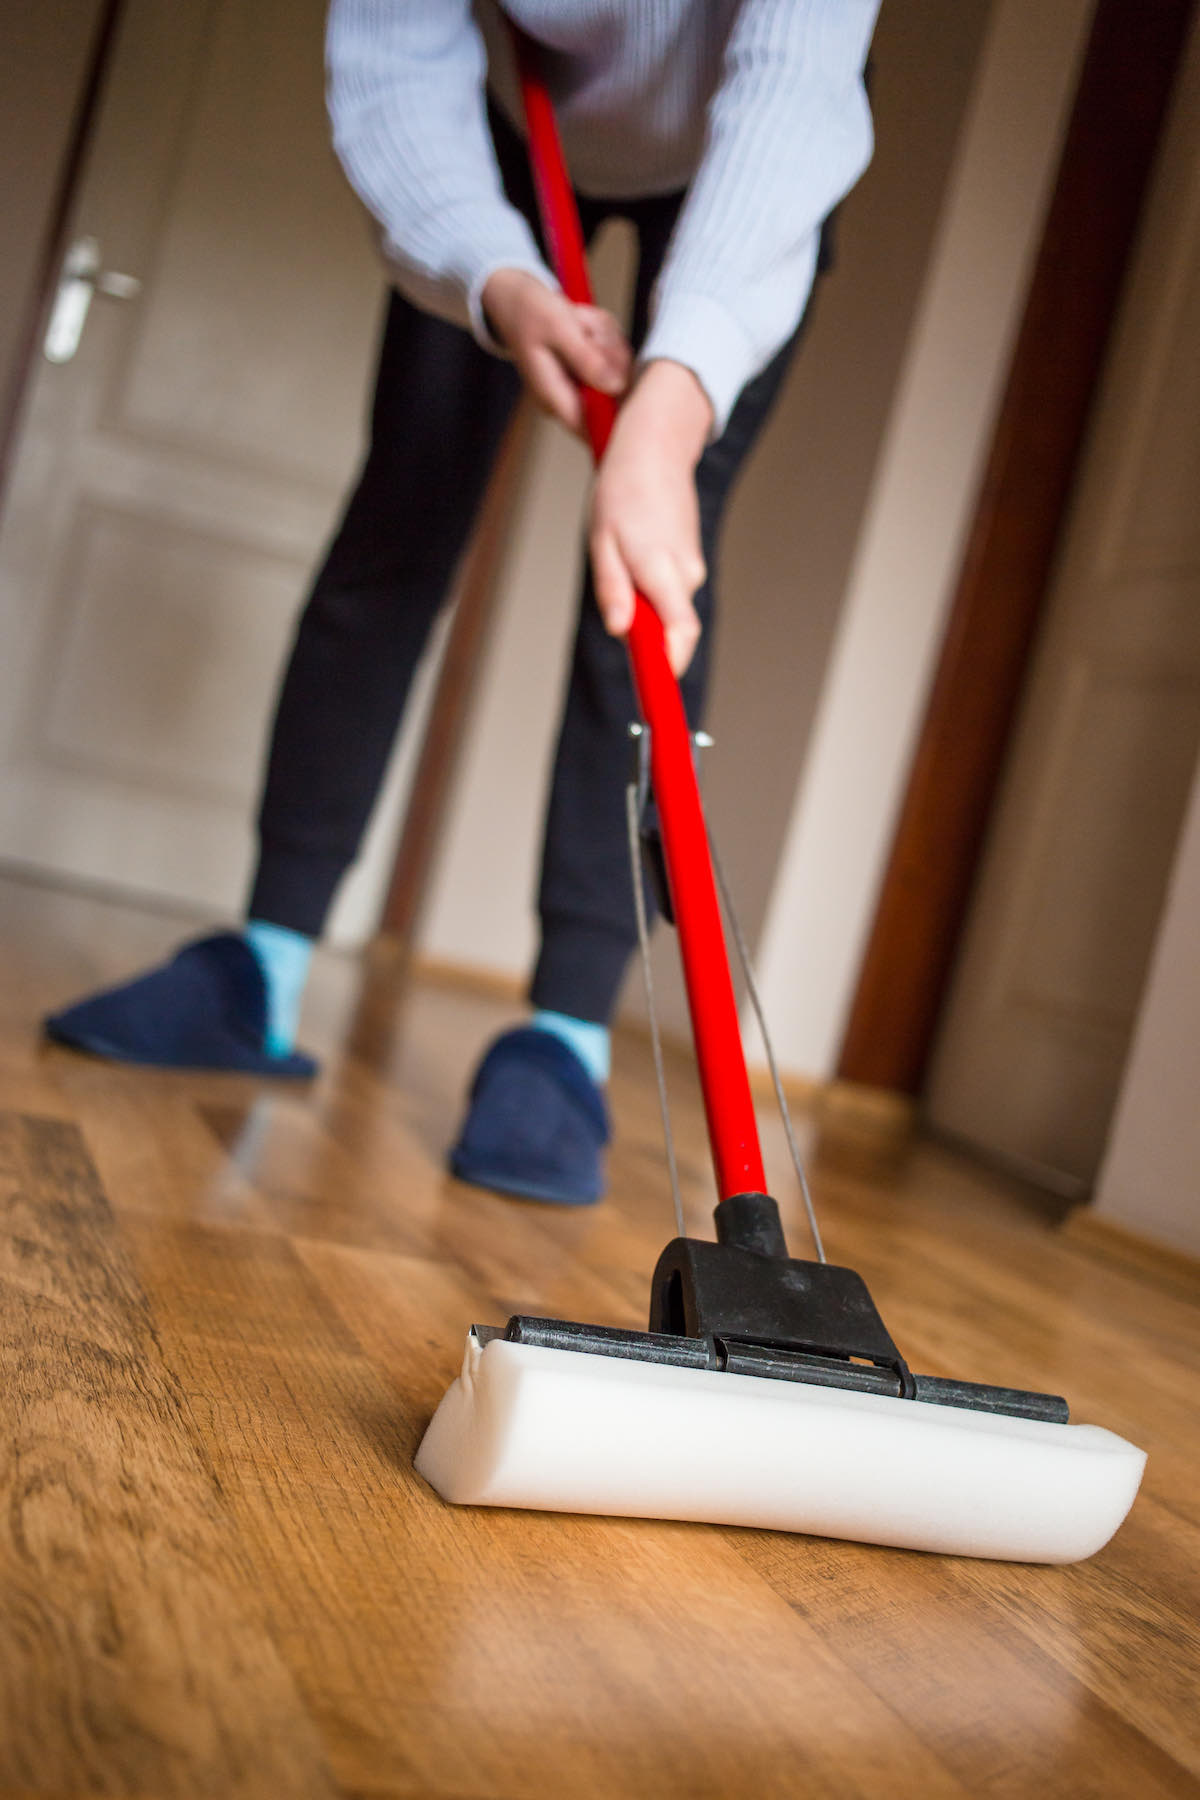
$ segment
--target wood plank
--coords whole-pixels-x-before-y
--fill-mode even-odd
[[[199,1227],[158,1229],[141,1218],[132,1223],[139,1265],[153,1293],[174,1296],[163,1316],[164,1339],[194,1405],[205,1405],[220,1481],[234,1506],[288,1662],[322,1727],[338,1777],[351,1787],[382,1776],[387,1792],[528,1794],[531,1768],[549,1790],[589,1796],[641,1791],[681,1797],[752,1792],[841,1796],[874,1794],[885,1764],[915,1792],[964,1794],[898,1713],[877,1700],[735,1556],[718,1533],[683,1526],[446,1508],[412,1473],[411,1456],[432,1404],[461,1359],[464,1297],[459,1284],[409,1261],[309,1244],[293,1265],[283,1244]],[[313,1292],[312,1269],[339,1312],[335,1321]],[[352,1334],[370,1353],[370,1365],[350,1349]]]
[[[74,1126],[4,1114],[0,1119],[0,1389],[5,1396],[0,1555],[0,1787],[61,1796],[82,1793],[329,1795],[333,1792],[319,1742],[248,1592],[246,1564],[230,1531],[219,1481],[197,1438],[178,1384],[162,1360],[150,1306],[123,1250],[112,1214]]]
[[[1083,1800],[1083,1796],[1177,1796],[1196,1793],[1196,1785],[1174,1756],[1128,1718],[1128,1697],[1115,1681],[1111,1704],[1096,1695],[1094,1641],[1087,1624],[1108,1618],[1119,1634],[1125,1614],[1101,1586],[1082,1616],[1072,1603],[1079,1583],[1073,1574],[889,1552],[865,1554],[858,1548],[825,1541],[814,1543],[802,1567],[779,1534],[740,1533],[737,1547],[748,1563],[818,1626],[832,1649],[883,1699],[905,1708],[944,1763],[975,1795],[1026,1800],[1033,1792],[1050,1800]],[[1164,1698],[1161,1710],[1169,1741],[1182,1735],[1168,1710],[1186,1676]]]
[[[1020,1184],[918,1138],[903,1156],[867,1157],[814,1116],[798,1120],[832,1258],[860,1269],[916,1367],[1062,1389],[1076,1409],[1150,1449],[1145,1491],[1113,1544],[1076,1569],[981,1564],[773,1534],[680,1524],[446,1508],[415,1476],[410,1459],[427,1417],[458,1366],[467,1323],[523,1308],[618,1324],[643,1324],[650,1268],[673,1226],[647,1048],[635,1037],[617,1043],[610,1199],[578,1212],[502,1200],[453,1182],[441,1163],[480,1044],[512,1016],[501,1001],[414,980],[371,993],[379,959],[320,958],[309,1020],[325,1071],[311,1087],[115,1068],[38,1049],[35,1022],[72,973],[110,978],[139,947],[160,953],[165,921],[85,898],[0,884],[0,1085],[53,1097],[57,1117],[6,1136],[6,1234],[0,1237],[0,1367],[24,1464],[0,1463],[7,1500],[20,1465],[40,1475],[14,1513],[25,1535],[0,1542],[0,1792],[44,1796],[332,1793],[431,1800],[524,1800],[535,1789],[598,1800],[888,1795],[1117,1800],[1200,1793],[1200,1408],[1200,1295],[1175,1264],[1129,1260],[1061,1233],[1057,1213]],[[712,1197],[702,1109],[688,1062],[672,1055],[669,1068],[689,1221],[707,1233]],[[779,1127],[764,1120],[764,1154],[796,1248],[803,1250],[801,1211]],[[82,1161],[77,1126],[95,1148],[105,1193]]]

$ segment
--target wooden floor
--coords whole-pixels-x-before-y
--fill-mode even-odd
[[[1183,1264],[1136,1265],[1060,1234],[1029,1193],[929,1145],[895,1169],[871,1168],[847,1141],[809,1140],[830,1255],[861,1270],[910,1362],[927,1371],[1066,1392],[1076,1409],[1149,1449],[1148,1479],[1127,1526],[1092,1562],[1070,1569],[993,1565],[709,1526],[447,1509],[412,1473],[411,1456],[426,1418],[458,1365],[466,1324],[526,1309],[622,1325],[644,1324],[648,1273],[672,1226],[644,1045],[618,1045],[611,1201],[582,1214],[502,1201],[452,1183],[440,1164],[477,1046],[507,1019],[498,1002],[406,980],[399,966],[326,957],[318,970],[305,1035],[327,1062],[312,1088],[115,1069],[37,1044],[40,1013],[168,948],[181,922],[8,880],[0,881],[0,1377],[4,1418],[0,1460],[0,1794],[18,1796],[181,1796],[728,1797],[1155,1796],[1200,1794],[1200,1319],[1197,1285]],[[683,1066],[672,1071],[690,1222],[706,1230],[710,1193],[698,1107]],[[778,1128],[768,1127],[768,1163],[803,1253]]]

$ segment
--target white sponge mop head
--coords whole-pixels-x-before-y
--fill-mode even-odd
[[[444,1397],[417,1453],[416,1469],[452,1503],[703,1521],[753,1526],[975,1557],[1054,1563],[1080,1561],[1105,1544],[1129,1512],[1146,1459],[1133,1445],[1101,1427],[1048,1423],[826,1387],[545,1348],[496,1338],[483,1345],[471,1333],[461,1374]]]

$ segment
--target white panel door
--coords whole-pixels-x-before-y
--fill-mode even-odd
[[[225,909],[237,904],[246,877],[264,726],[294,613],[360,450],[365,393],[381,316],[383,280],[366,223],[332,157],[323,102],[323,0],[129,0],[73,222],[77,260],[105,271],[68,360],[39,360],[0,538],[0,856],[45,870]],[[59,314],[56,357],[70,351],[73,321]]]
[[[1106,372],[1035,667],[927,1093],[932,1122],[1030,1170],[1070,1193],[1090,1186],[1103,1151],[1200,745],[1200,33],[1194,33]]]

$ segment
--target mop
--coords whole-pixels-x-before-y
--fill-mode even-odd
[[[639,846],[678,936],[717,1186],[715,1242],[684,1234],[657,1039],[655,1051],[679,1230],[654,1269],[648,1332],[519,1315],[502,1327],[471,1326],[461,1372],[443,1398],[417,1452],[415,1468],[445,1500],[453,1503],[748,1525],[942,1553],[1060,1564],[1090,1556],[1109,1540],[1133,1504],[1146,1459],[1139,1449],[1103,1427],[1069,1423],[1067,1403],[1057,1396],[914,1374],[894,1344],[859,1274],[827,1262],[798,1154],[794,1156],[817,1253],[814,1261],[790,1257],[775,1200],[768,1195],[722,922],[718,887],[695,769],[695,749],[657,615],[640,595],[627,644],[642,724],[631,728],[636,765],[626,800],[643,959],[648,974]],[[576,303],[592,303],[582,233],[534,45],[520,39],[518,52],[535,182],[551,257],[563,290]],[[602,456],[617,410],[610,397],[584,390],[585,421],[594,457]],[[652,789],[658,824],[646,829],[646,802]]]

